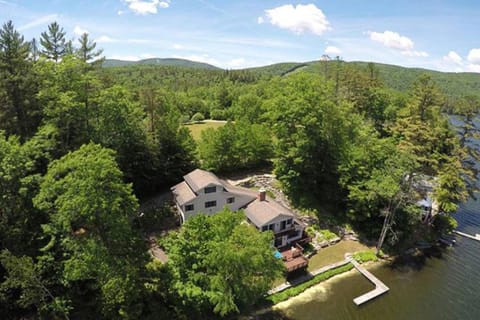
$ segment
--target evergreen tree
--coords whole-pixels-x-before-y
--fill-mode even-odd
[[[32,71],[32,66],[29,60],[30,48],[29,43],[24,41],[24,37],[19,34],[15,29],[11,20],[5,23],[0,31],[0,129],[4,129],[8,135],[14,134],[18,135],[23,139],[33,134],[40,121],[40,116],[39,107],[36,101],[36,85]]]
[[[43,48],[42,53],[46,58],[57,62],[66,54],[68,50],[68,46],[65,37],[66,32],[64,30],[57,22],[52,22],[48,27],[48,31],[43,32],[41,35],[40,42]]]
[[[89,37],[88,33],[83,33],[78,40],[79,40],[80,46],[76,51],[76,55],[84,62],[88,62],[93,60],[100,56],[101,55],[103,51],[102,49],[98,50],[94,50],[96,49],[96,43],[89,39]]]

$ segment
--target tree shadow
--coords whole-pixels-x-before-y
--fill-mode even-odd
[[[417,249],[413,252],[408,254],[403,254],[395,258],[393,262],[389,265],[391,269],[397,272],[407,272],[412,270],[416,271],[420,271],[424,268],[428,260],[434,258],[439,259],[443,259],[444,248],[437,246],[432,246],[434,247],[423,249]]]

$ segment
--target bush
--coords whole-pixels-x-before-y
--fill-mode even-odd
[[[452,231],[458,227],[458,223],[455,219],[448,215],[443,215],[439,214],[437,215],[436,215],[433,222],[433,226],[434,230],[438,232],[439,234],[448,233],[452,232]]]
[[[274,294],[266,298],[274,304],[284,301],[288,299],[301,293],[310,287],[328,279],[334,276],[348,271],[352,269],[353,265],[349,262],[348,264],[332,269],[322,273],[307,281],[297,286],[289,288],[281,292]]]
[[[358,252],[353,255],[353,257],[356,261],[360,263],[364,263],[370,261],[377,261],[378,259],[374,251],[370,250],[368,250],[364,251]]]
[[[212,109],[210,113],[211,118],[215,120],[227,120],[227,115],[226,111],[218,109]]]
[[[192,116],[191,121],[197,122],[199,121],[203,121],[205,118],[203,114],[199,112],[196,113]]]

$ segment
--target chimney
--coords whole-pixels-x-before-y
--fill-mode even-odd
[[[262,186],[259,191],[259,196],[258,194],[259,201],[265,201],[266,199],[266,191]]]

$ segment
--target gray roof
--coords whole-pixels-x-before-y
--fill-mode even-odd
[[[273,200],[267,197],[265,201],[261,201],[257,199],[246,206],[245,211],[246,216],[258,227],[260,227],[280,216],[284,216],[288,217],[295,218],[295,215],[292,211]]]
[[[212,173],[201,169],[196,169],[183,177],[185,181],[192,190],[196,193],[207,186],[211,184],[218,185],[223,185],[219,178]]]
[[[171,188],[172,191],[175,197],[176,202],[180,205],[183,205],[188,202],[194,199],[196,196],[195,194],[187,184],[187,183],[183,181],[183,182],[180,183]]]

